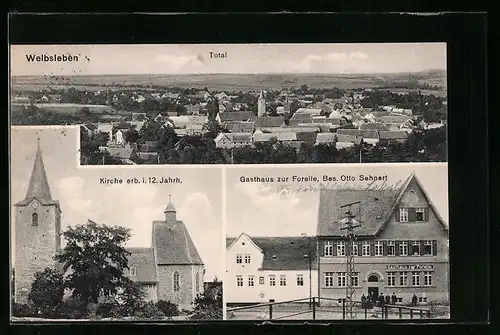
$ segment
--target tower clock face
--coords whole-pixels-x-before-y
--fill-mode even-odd
[[[35,210],[38,206],[38,203],[39,202],[35,201],[32,203],[32,206]]]

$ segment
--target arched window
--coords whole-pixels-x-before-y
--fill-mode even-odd
[[[38,215],[37,213],[33,213],[32,216],[32,226],[38,226]]]
[[[196,274],[196,292],[199,292],[200,290],[200,277],[198,271]]]
[[[173,290],[175,291],[179,291],[180,287],[179,280],[179,274],[176,270],[173,274]]]
[[[368,282],[378,282],[379,280],[378,276],[374,274],[370,275],[368,278]]]

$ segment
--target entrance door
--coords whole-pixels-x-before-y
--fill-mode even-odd
[[[379,288],[377,287],[368,287],[368,298],[372,297],[372,293],[374,297],[378,299],[379,293]]]

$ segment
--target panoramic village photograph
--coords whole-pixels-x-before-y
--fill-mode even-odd
[[[419,43],[369,44],[346,44],[147,45],[105,45],[11,46],[11,95],[10,112],[12,125],[80,125],[80,165],[233,164],[351,163],[408,162],[447,162],[447,80],[445,43]],[[46,55],[61,55],[73,61],[39,63]]]
[[[78,169],[77,153],[79,126],[20,127],[12,126],[11,132],[11,321],[82,320],[153,320],[157,321],[194,320],[223,320],[222,281],[224,273],[224,250],[222,216],[221,170],[209,167],[197,170],[160,168],[129,169],[125,168]]]
[[[280,168],[252,167],[226,168],[226,270],[224,284],[224,294],[227,320],[344,320],[449,319],[449,241],[447,163],[426,163],[422,164],[389,164],[341,166],[337,165],[295,166]]]

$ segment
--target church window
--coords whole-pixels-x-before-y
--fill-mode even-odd
[[[200,290],[200,277],[198,271],[196,274],[196,292],[199,292]]]
[[[32,216],[32,226],[38,226],[38,215],[37,213],[33,213]]]
[[[178,291],[180,290],[179,275],[179,274],[176,270],[173,275],[173,289],[174,291]]]

